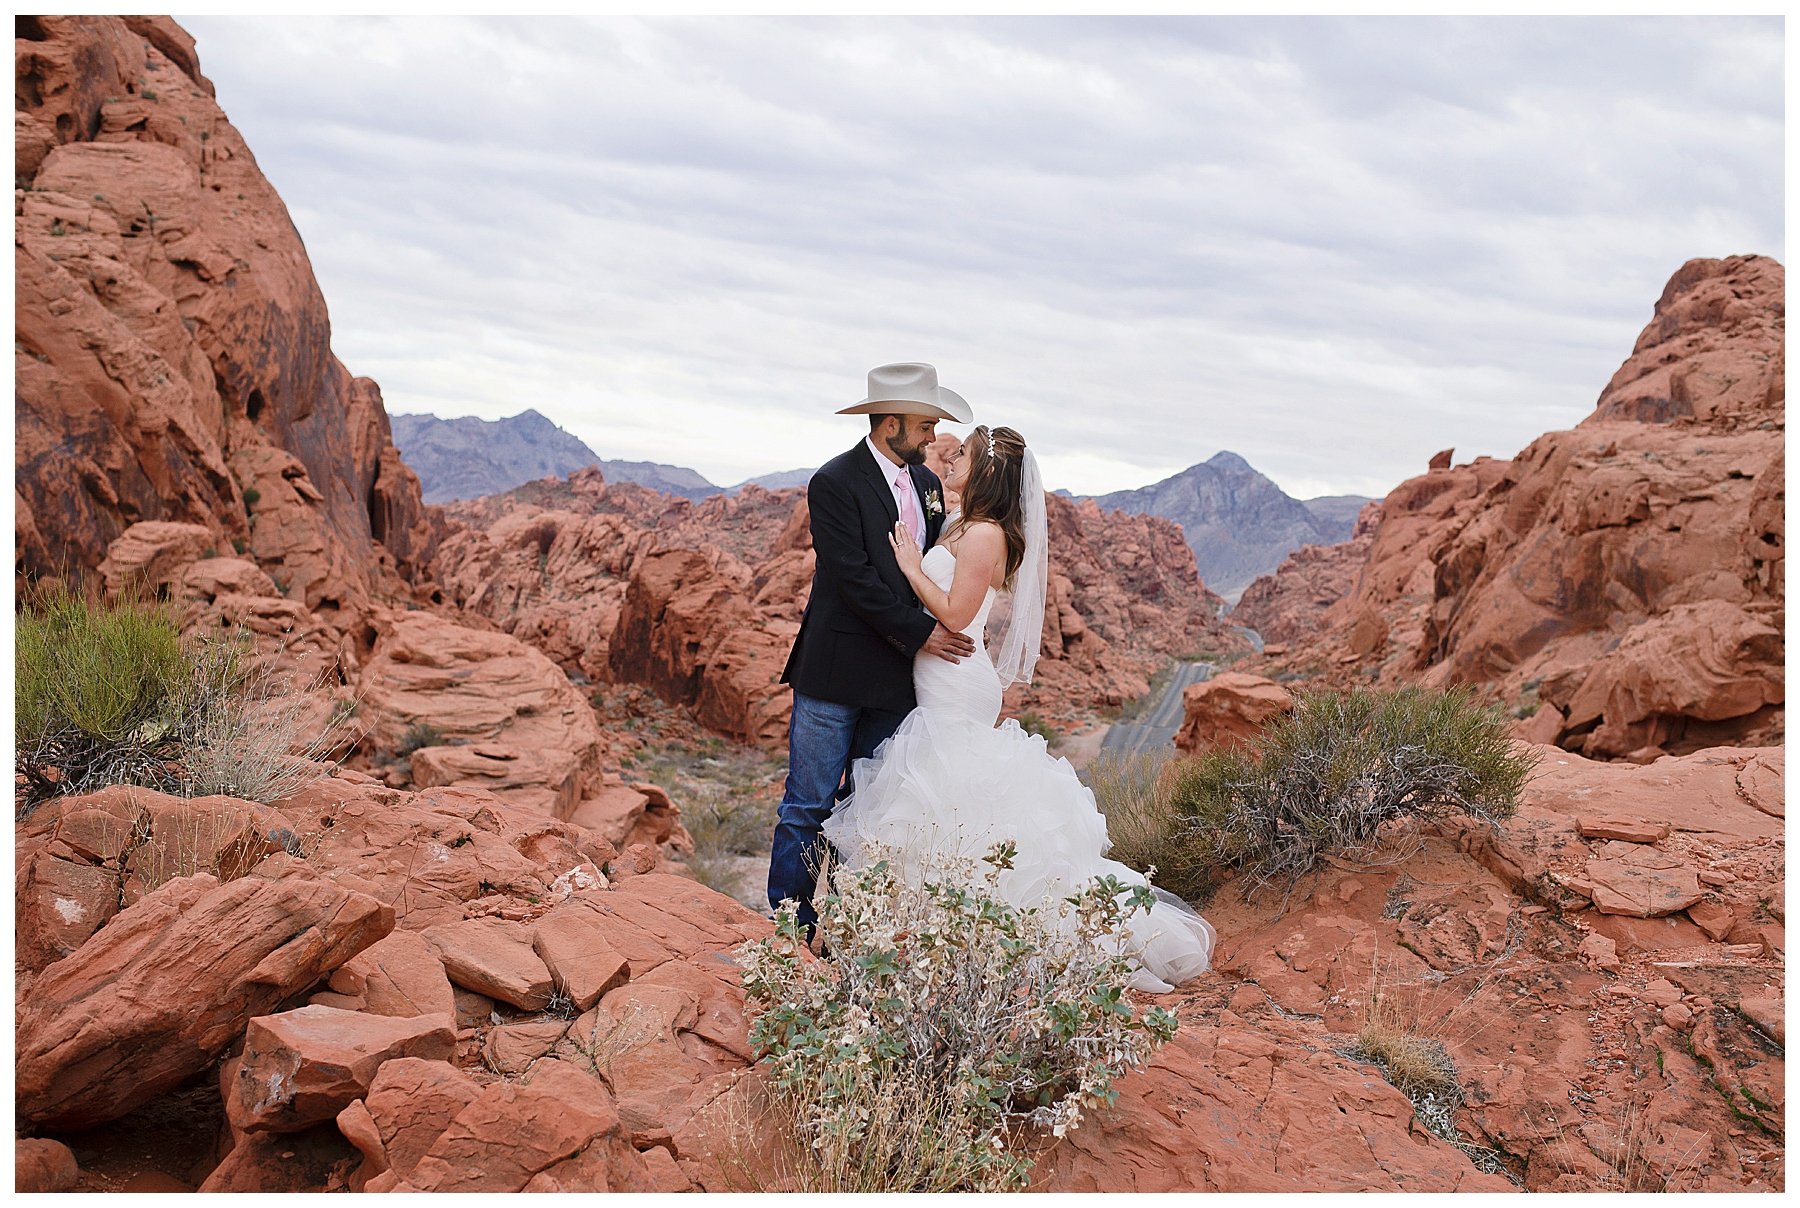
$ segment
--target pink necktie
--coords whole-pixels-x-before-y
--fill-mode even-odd
[[[902,521],[912,535],[915,545],[921,545],[924,526],[919,510],[916,495],[908,472],[903,468],[893,484],[899,494],[901,517]]]

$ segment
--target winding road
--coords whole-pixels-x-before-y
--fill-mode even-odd
[[[1214,667],[1208,663],[1183,663],[1176,666],[1175,671],[1141,723],[1115,724],[1108,730],[1102,743],[1102,750],[1144,750],[1171,743],[1183,720],[1183,695],[1185,688],[1209,679]]]

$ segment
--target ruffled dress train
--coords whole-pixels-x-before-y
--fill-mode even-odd
[[[1048,907],[1108,873],[1128,887],[1146,884],[1142,874],[1104,856],[1111,845],[1093,795],[1066,760],[1051,756],[1044,740],[1009,720],[996,727],[1003,691],[983,643],[983,627],[996,595],[990,588],[981,612],[964,632],[978,643],[975,655],[955,665],[921,652],[913,667],[919,705],[870,759],[856,761],[852,769],[853,793],[829,818],[824,832],[842,858],[854,867],[868,842],[899,851],[904,864],[913,871],[937,854],[978,861],[996,844],[1010,839],[1017,847],[1012,866],[996,879],[1003,898],[1016,908]],[[1133,918],[1126,946],[1142,959],[1131,985],[1158,993],[1208,970],[1215,937],[1212,927],[1178,897],[1153,887],[1155,907]],[[925,555],[924,572],[947,591],[956,561],[946,548],[936,546]]]

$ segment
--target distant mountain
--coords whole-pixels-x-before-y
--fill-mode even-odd
[[[769,490],[777,490],[792,487],[803,487],[808,485],[817,468],[805,468],[760,475],[726,488],[725,493],[734,497],[744,486],[755,484]]]
[[[655,463],[600,459],[585,443],[532,409],[517,415],[492,422],[471,416],[445,420],[432,415],[391,415],[393,439],[406,464],[420,476],[426,504],[492,495],[550,475],[566,477],[571,471],[598,463],[608,480],[632,482],[697,500],[722,491],[692,469]]]
[[[1353,495],[1317,497],[1301,501],[1321,528],[1329,537],[1327,544],[1337,544],[1350,540],[1358,516],[1362,508],[1372,500],[1368,497]]]
[[[1304,503],[1291,497],[1237,454],[1226,451],[1160,482],[1138,489],[1094,497],[1101,507],[1162,516],[1181,523],[1205,584],[1233,602],[1254,579],[1277,568],[1289,553],[1305,544],[1335,544],[1347,538],[1363,498],[1337,495]]]
[[[687,497],[696,500],[723,493],[723,488],[714,484],[692,469],[658,463],[615,460],[604,460],[597,463],[609,481],[626,481],[649,487],[664,493]]]

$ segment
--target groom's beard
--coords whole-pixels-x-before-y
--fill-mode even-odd
[[[925,443],[921,441],[909,447],[905,443],[908,438],[904,433],[886,439],[885,443],[890,452],[904,464],[913,466],[922,465],[926,462]]]

